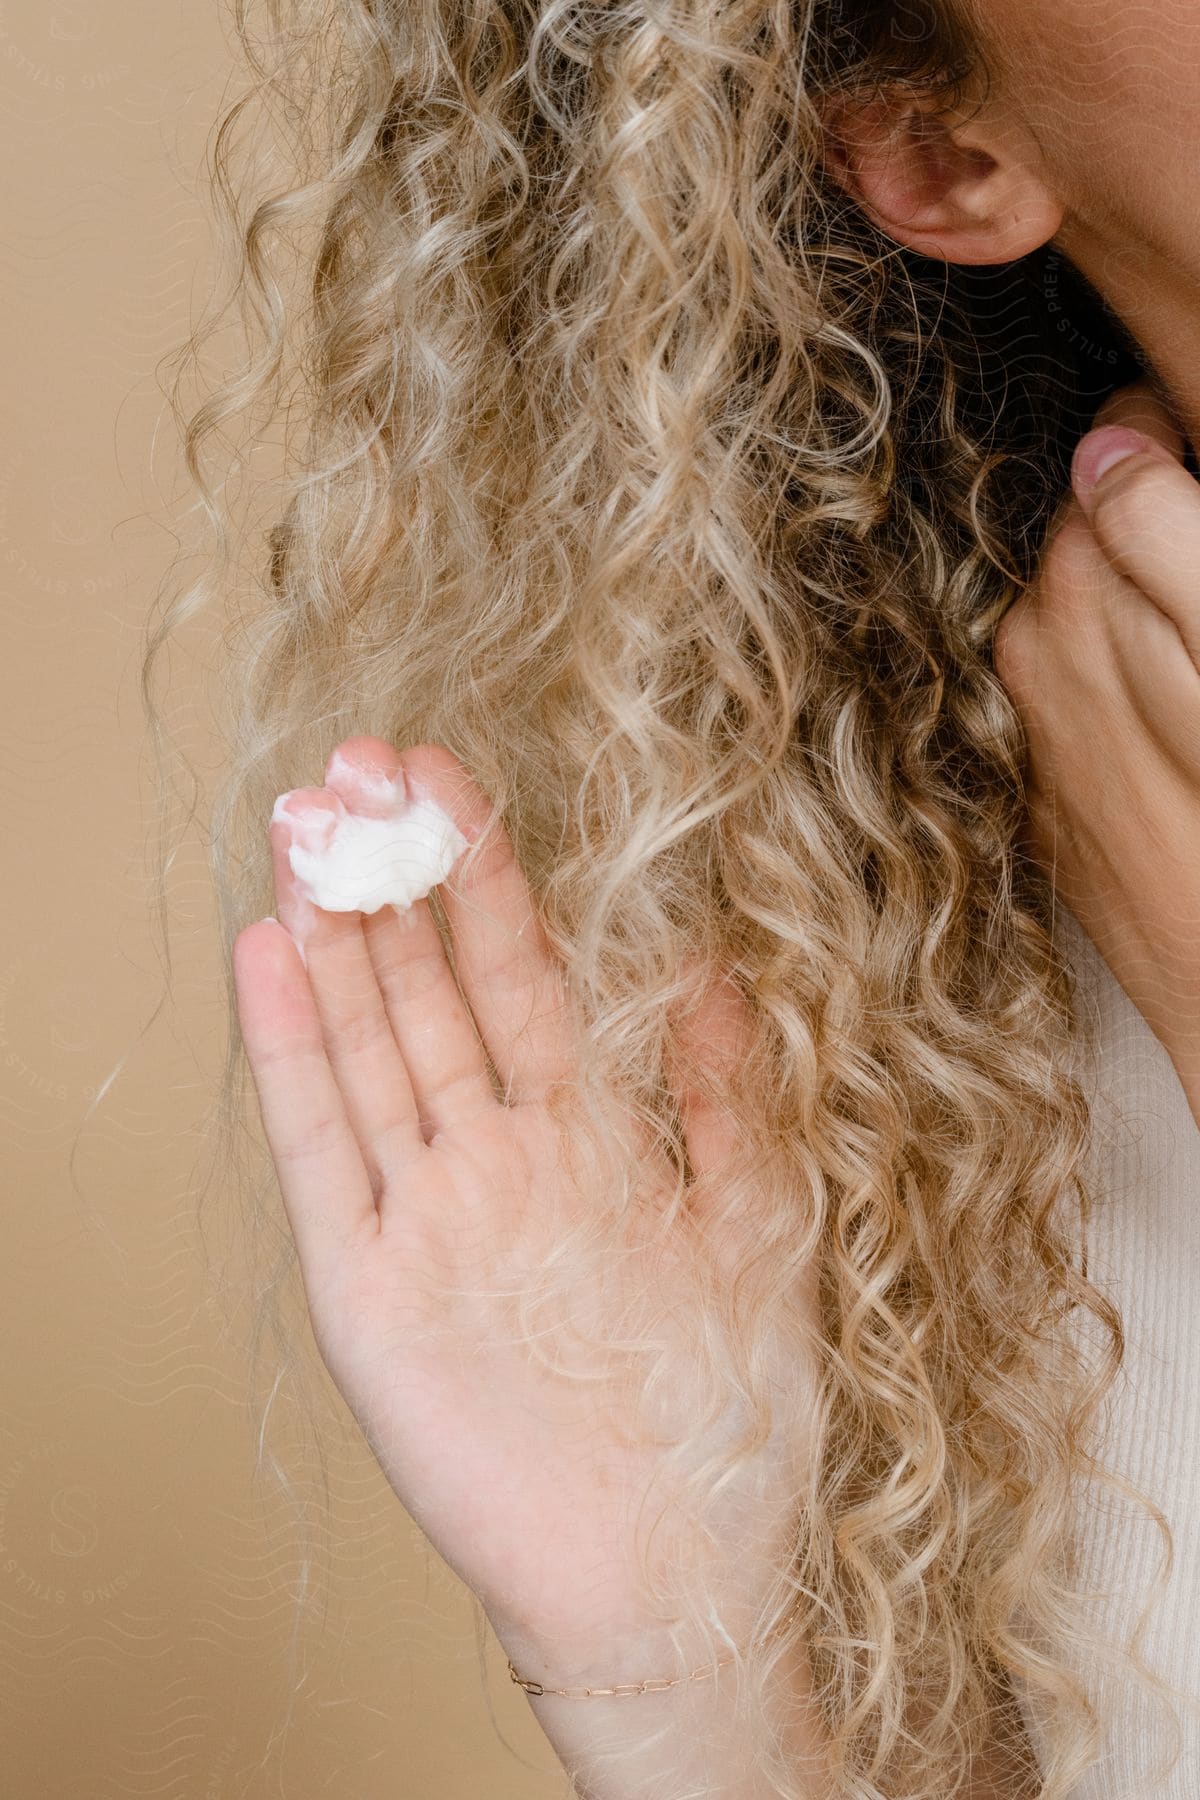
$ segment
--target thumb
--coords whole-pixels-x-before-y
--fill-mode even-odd
[[[1108,471],[1134,455],[1149,456],[1157,460],[1182,465],[1185,452],[1185,437],[1161,391],[1148,380],[1141,380],[1117,391],[1098,409],[1090,429],[1076,446],[1072,466],[1072,484],[1077,499],[1090,518],[1093,495]]]
[[[1076,447],[1072,467],[1073,493],[1110,567],[1138,590],[1174,624],[1192,661],[1200,668],[1200,592],[1194,571],[1200,566],[1200,488],[1184,465],[1185,439],[1166,402],[1151,384],[1141,381],[1111,397],[1097,416],[1098,422]]]

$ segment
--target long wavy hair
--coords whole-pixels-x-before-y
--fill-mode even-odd
[[[943,1800],[960,1793],[1000,1685],[1020,1686],[1044,1733],[1041,1800],[1063,1800],[1098,1754],[1102,1721],[1078,1655],[1111,1653],[1084,1616],[1076,1541],[1080,1479],[1111,1482],[1092,1437],[1124,1348],[1119,1312],[1087,1276],[1089,1103],[1067,1066],[1079,1031],[1045,877],[1021,853],[1026,742],[989,657],[995,625],[1033,568],[1084,389],[1038,323],[1035,264],[961,272],[908,255],[878,233],[825,172],[820,103],[841,85],[900,80],[961,106],[981,66],[964,22],[943,4],[862,0],[235,0],[236,29],[251,77],[214,132],[210,169],[225,284],[176,357],[173,402],[212,544],[199,579],[166,586],[147,633],[143,689],[159,744],[158,666],[164,647],[193,617],[226,609],[220,664],[230,754],[210,833],[223,943],[271,907],[266,822],[276,793],[313,780],[340,735],[446,744],[473,772],[509,828],[554,946],[569,969],[591,1121],[603,1132],[635,1118],[674,1158],[683,1208],[687,1159],[662,1080],[668,1017],[717,966],[733,972],[752,1005],[756,1039],[722,1100],[771,1165],[729,1182],[730,1220],[755,1181],[757,1229],[726,1285],[698,1280],[686,1330],[717,1414],[735,1392],[745,1433],[694,1479],[698,1510],[770,1430],[772,1344],[819,1359],[818,1466],[760,1628],[734,1670],[761,1713],[757,1755],[784,1800],[802,1800],[772,1728],[766,1682],[784,1641],[767,1630],[797,1598],[844,1793],[866,1800]],[[583,1289],[600,1291],[635,1200],[620,1189],[520,1298],[531,1346]],[[290,1271],[291,1242],[261,1162],[246,1229],[273,1257],[256,1293],[256,1359]],[[229,1049],[213,1116],[228,1167],[254,1138],[230,981]],[[236,320],[248,345],[194,405],[182,397],[208,343]],[[641,1391],[664,1377],[654,1332],[628,1339],[618,1347]],[[824,1338],[813,1350],[791,1304],[815,1266]],[[240,428],[258,455],[281,420],[279,492],[233,441]],[[1137,1648],[1150,1600],[1119,1666],[1165,1698]],[[694,1637],[714,1624],[700,1604],[685,1621]]]

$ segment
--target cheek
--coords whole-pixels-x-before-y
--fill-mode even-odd
[[[1117,220],[1134,235],[1165,242],[1174,235],[1169,224],[1190,210],[1200,162],[1200,0],[1156,0],[1150,5],[1123,0],[987,0],[995,53],[1064,191],[1078,196],[1085,209]]]

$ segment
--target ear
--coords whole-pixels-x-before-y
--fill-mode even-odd
[[[1064,210],[1042,176],[1036,144],[1017,127],[981,112],[958,124],[933,102],[898,86],[839,96],[824,105],[826,167],[885,235],[925,256],[952,263],[995,264],[1017,260],[1054,238],[1063,223]]]

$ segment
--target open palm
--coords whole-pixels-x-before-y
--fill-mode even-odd
[[[656,1452],[632,1443],[621,1406],[600,1380],[577,1381],[535,1360],[517,1334],[515,1295],[563,1230],[604,1197],[572,1157],[562,1105],[575,1066],[561,966],[550,952],[507,835],[497,831],[469,878],[447,880],[438,891],[453,935],[453,970],[426,900],[405,915],[320,912],[297,892],[288,860],[289,827],[283,818],[271,826],[278,918],[243,929],[233,947],[239,1014],[267,1136],[299,1255],[315,1341],[402,1504],[497,1624],[586,1645],[653,1631],[634,1589],[633,1516],[656,1489]],[[726,1574],[733,1609],[754,1598],[746,1548],[761,1544],[769,1563],[786,1531],[808,1463],[813,1386],[793,1365],[780,1388],[780,1410],[769,1446],[721,1498]],[[408,791],[431,795],[474,843],[491,811],[486,797],[449,750],[428,744],[399,755],[380,739],[352,738],[330,756],[324,788],[296,790],[298,805],[371,809],[370,773],[403,771]],[[641,1245],[630,1230],[629,1290],[656,1294],[655,1330],[669,1332],[672,1307],[695,1280],[696,1234]],[[692,1089],[677,1095],[692,1169],[692,1216],[698,1216],[731,1143],[721,1112]],[[733,984],[716,981],[684,1030],[716,1070],[736,1058],[750,1022]],[[695,1413],[684,1356],[666,1429],[683,1431]],[[649,1207],[668,1176],[646,1158],[641,1173]],[[579,1316],[586,1327],[589,1296],[579,1296]],[[682,1551],[667,1532],[661,1554]]]

